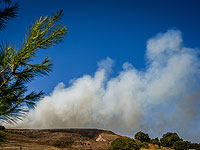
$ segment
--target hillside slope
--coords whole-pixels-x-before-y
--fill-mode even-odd
[[[0,146],[0,150],[109,150],[111,145],[112,140],[113,141],[120,136],[110,131],[98,129],[41,129],[43,130],[35,129],[5,129],[7,130],[0,131],[6,133],[6,143]],[[161,147],[159,147],[156,145],[149,144],[150,148],[147,150],[170,150],[172,149]],[[140,149],[142,150],[146,150],[148,149],[142,148]]]
[[[48,129],[42,130],[22,129],[7,129],[3,131],[0,132],[5,132],[7,135],[7,141],[0,149],[7,150],[17,150],[21,149],[26,150],[59,150],[67,150],[76,149],[81,150],[79,149],[86,150],[92,149],[99,150],[106,150],[110,148],[110,143],[114,140],[120,136],[110,131],[95,129]]]

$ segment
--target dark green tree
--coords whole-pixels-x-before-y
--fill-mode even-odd
[[[160,146],[160,142],[158,138],[159,137],[152,139],[151,138],[149,142],[152,144],[156,144],[156,145]]]
[[[52,64],[49,58],[47,56],[41,63],[37,64],[33,63],[32,61],[34,57],[37,57],[37,51],[40,49],[46,49],[57,44],[61,42],[66,32],[66,27],[60,24],[57,24],[57,21],[61,18],[62,14],[62,10],[51,17],[40,17],[30,28],[24,39],[23,43],[20,48],[16,48],[15,46],[8,43],[2,43],[0,46],[0,121],[8,123],[16,123],[19,119],[23,119],[24,116],[29,109],[29,108],[34,106],[35,102],[43,96],[43,92],[37,92],[33,91],[29,93],[27,92],[28,88],[26,84],[33,80],[35,77],[40,76],[47,75],[50,70],[51,72]]]
[[[144,133],[144,132],[139,131],[139,133],[138,131],[135,135],[135,139],[140,141],[143,142],[149,142],[150,140],[149,135]]]
[[[178,141],[174,143],[172,147],[173,149],[178,150],[190,150],[188,149],[200,150],[200,144],[198,143],[192,143],[188,141]]]
[[[12,4],[11,0],[0,0],[0,30],[3,30],[5,28],[8,21],[9,20],[17,15],[18,5],[17,3],[13,4]]]
[[[191,143],[190,148],[191,149],[200,150],[200,143]]]
[[[189,150],[191,147],[191,142],[185,141],[177,141],[173,144],[172,148],[176,150]]]
[[[182,141],[182,140],[178,135],[177,133],[166,132],[168,133],[164,134],[163,135],[161,139],[160,138],[161,146],[168,147],[172,147],[174,143],[178,141]]]
[[[114,150],[139,150],[140,148],[137,144],[134,139],[127,137],[122,137],[118,138],[111,143],[111,149]]]

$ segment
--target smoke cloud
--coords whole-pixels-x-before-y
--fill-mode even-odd
[[[182,39],[181,32],[176,30],[169,30],[165,33],[160,33],[147,41],[146,60],[146,68],[142,71],[136,69],[132,64],[127,62],[123,64],[122,71],[115,78],[110,78],[109,75],[112,71],[113,60],[108,58],[98,63],[98,68],[94,76],[86,75],[73,81],[70,86],[66,87],[64,83],[59,83],[50,95],[46,96],[37,103],[36,108],[30,111],[26,119],[18,124],[18,128],[99,128],[108,129],[124,135],[132,135],[139,130],[149,133],[152,136],[160,136],[167,131],[178,132],[180,136],[186,139],[196,141],[200,140],[200,63],[198,54],[198,50],[190,48],[184,47]]]

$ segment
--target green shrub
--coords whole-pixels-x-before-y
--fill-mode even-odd
[[[177,133],[166,132],[168,133],[164,134],[163,135],[161,139],[160,138],[161,146],[168,147],[172,147],[174,143],[178,141],[182,141],[182,140],[178,135]]]
[[[156,145],[160,146],[160,142],[158,138],[154,138],[156,139],[150,139],[150,143],[152,144],[156,144]]]
[[[140,141],[143,142],[149,142],[150,140],[149,135],[144,133],[140,131],[135,134],[135,139]]]
[[[122,137],[118,138],[111,143],[111,149],[114,150],[139,150],[140,147],[137,145],[134,139],[127,137]]]
[[[200,150],[200,143],[191,143],[190,149]]]
[[[139,148],[149,148],[149,143],[145,142],[142,142],[138,140],[135,140],[136,143]]]
[[[191,142],[185,141],[177,141],[173,144],[172,148],[176,150],[186,150],[191,148]]]

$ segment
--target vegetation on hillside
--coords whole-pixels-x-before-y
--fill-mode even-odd
[[[144,133],[144,132],[139,131],[139,133],[138,131],[135,135],[135,139],[140,141],[143,142],[149,142],[150,140],[149,135]]]
[[[140,147],[138,146],[134,139],[127,137],[120,137],[118,138],[111,143],[111,146],[112,150],[139,150]]]
[[[200,143],[193,143],[189,141],[185,141],[179,137],[177,133],[174,133],[168,132],[162,135],[162,136],[160,139],[160,141],[158,138],[152,139],[150,139],[148,134],[146,134],[143,132],[140,131],[135,134],[135,140],[129,137],[122,137],[118,138],[111,143],[111,149],[114,150],[126,150],[130,149],[133,150],[137,150],[141,148],[143,148],[147,149],[151,147],[148,145],[155,145],[159,148],[157,149],[162,149],[162,147],[167,147],[176,150],[187,150],[191,149],[200,150]]]

